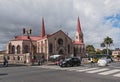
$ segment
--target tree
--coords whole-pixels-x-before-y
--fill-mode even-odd
[[[106,54],[107,50],[107,49],[103,49],[101,52],[103,53],[101,54]],[[108,49],[108,55],[109,53],[111,55],[112,54],[112,50]]]
[[[101,43],[101,47],[106,47],[107,52],[107,56],[109,53],[108,49],[109,50],[108,48],[113,44],[113,42],[112,38],[111,38],[107,36],[107,37],[103,39],[105,40]]]
[[[93,45],[87,45],[86,48],[86,52],[90,55],[95,54],[95,49]]]

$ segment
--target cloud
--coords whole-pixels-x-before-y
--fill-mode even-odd
[[[115,28],[114,25],[115,24],[119,26],[119,19],[113,21],[107,20],[104,19],[107,17],[118,15],[120,14],[120,0],[112,1],[114,0],[64,0],[64,2],[61,0],[4,0],[0,0],[0,35],[2,39],[0,42],[0,48],[1,50],[4,49],[3,45],[4,45],[16,35],[22,35],[22,28],[24,27],[28,28],[29,27],[33,29],[32,34],[33,35],[37,35],[37,37],[40,33],[41,21],[42,17],[44,17],[45,23],[45,28],[47,33],[51,33],[61,29],[67,33],[68,33],[71,38],[74,39],[78,15],[80,18],[81,25],[84,35],[84,40],[86,45],[88,44],[92,44],[97,47],[99,47],[99,45],[103,40],[106,36],[110,36],[114,41],[116,44],[120,44],[120,38],[119,40],[120,34],[120,28]],[[116,45],[115,47],[120,47],[120,45]]]
[[[108,22],[107,24],[108,21],[102,20],[106,17],[110,17],[109,16],[117,14],[119,15],[120,13],[120,5],[119,7],[120,1],[118,0],[115,1],[117,2],[113,2],[113,0],[86,0],[82,1],[84,0],[75,0],[74,2],[74,6],[76,10],[76,12],[80,15],[82,24],[82,28],[84,32],[84,37],[86,45],[87,44],[92,44],[97,47],[100,47],[100,44],[106,36],[110,36],[113,40],[115,44],[118,44],[119,40],[120,42],[119,36],[120,32],[120,28],[114,28],[114,24],[119,25],[119,22],[118,22],[120,19],[119,20],[117,16],[118,21],[114,20],[114,23],[113,21],[109,21],[109,24]],[[115,45],[117,46],[113,46],[116,47],[120,47],[120,45]],[[103,21],[105,22],[103,25]]]

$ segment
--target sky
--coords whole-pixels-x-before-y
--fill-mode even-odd
[[[87,45],[92,45],[96,48],[100,48],[100,43],[102,43],[105,37],[106,38],[108,36],[113,39],[113,44],[112,48],[120,48],[120,0],[0,0],[0,50],[5,50],[7,42],[10,40],[11,40],[15,37],[13,36],[22,35],[22,28],[27,28],[25,29],[31,28],[32,30],[32,35],[37,36],[41,35],[40,34],[40,29],[41,25],[42,17],[44,17],[44,21],[45,25],[46,33],[53,33],[59,30],[62,30],[69,35],[70,38],[74,39],[77,23],[77,19],[79,15],[81,26],[81,28],[84,35],[84,43]]]

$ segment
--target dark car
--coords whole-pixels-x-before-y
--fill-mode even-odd
[[[71,58],[68,58],[64,60],[59,63],[59,66],[64,67],[79,66],[81,65],[81,60],[79,58],[75,57]]]

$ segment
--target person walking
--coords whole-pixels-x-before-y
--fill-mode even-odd
[[[40,57],[38,61],[38,65],[42,65],[44,62],[44,58],[42,57],[44,56]]]
[[[90,59],[91,65],[92,68],[94,64],[94,62],[92,56]]]
[[[6,67],[8,66],[8,62],[6,58],[7,57],[4,57],[3,66],[7,66]]]

